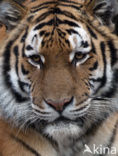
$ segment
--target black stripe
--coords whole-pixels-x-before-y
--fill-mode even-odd
[[[58,14],[65,15],[65,16],[75,20],[77,20],[77,18],[70,12],[62,10],[58,8],[54,8],[53,10],[53,14],[56,14],[54,13]]]
[[[102,54],[104,67],[103,76],[101,80],[101,83],[96,92],[96,94],[99,90],[100,89],[105,86],[106,82],[107,82],[106,71],[106,63],[107,65],[105,52],[106,47],[105,49],[105,43],[103,41],[100,43],[100,47]]]
[[[44,27],[45,26],[51,26],[55,23],[54,20],[54,19],[49,20],[51,21],[41,23],[37,25],[34,29],[34,30],[38,30]]]
[[[15,2],[23,8],[25,9],[24,5],[21,4],[25,2],[23,1],[27,1],[25,0],[19,0],[21,1],[17,0],[14,0]]]
[[[5,46],[4,56],[3,54],[4,58],[3,70],[4,68],[3,72],[5,84],[7,85],[7,87],[11,89],[11,93],[12,93],[16,100],[16,101],[21,102],[23,102],[29,99],[26,98],[21,96],[13,87],[9,74],[10,68],[11,70],[10,62],[10,58],[11,48],[14,42],[17,38],[18,36],[13,40],[9,41],[6,47]]]
[[[21,16],[11,17],[9,16],[11,15],[6,15],[5,18],[6,20],[12,22],[10,23],[14,22],[14,23],[19,21],[21,18]]]
[[[102,80],[102,78],[100,77],[96,78],[98,79],[91,78],[88,80],[95,82],[101,82]]]
[[[29,84],[26,83],[19,80],[18,83],[20,88],[23,92],[27,93],[25,89],[23,88],[28,87],[29,87]]]
[[[41,14],[35,21],[36,21],[36,23],[40,22],[45,19],[47,19],[45,18],[51,15],[49,14],[58,14],[65,15],[65,16],[75,20],[77,20],[75,16],[71,13],[67,11],[62,10],[59,8],[51,8],[51,10]]]
[[[91,39],[92,49],[91,51],[96,54],[96,49],[94,44],[92,40]]]
[[[115,140],[116,135],[117,133],[118,125],[118,121],[117,121],[114,127],[111,138],[110,137],[109,144],[108,143],[107,147],[111,148],[113,144],[113,143]]]
[[[26,50],[31,51],[29,50],[33,50],[33,47],[31,45],[27,45],[26,48]]]
[[[61,20],[58,18],[55,19],[57,20],[53,19],[52,19],[47,22],[45,22],[41,23],[34,28],[34,30],[38,30],[45,26],[53,26],[51,25],[57,26],[61,24],[65,24],[73,27],[79,27],[79,25],[74,22],[73,22],[69,20]]]
[[[35,22],[37,23],[42,21],[43,20],[47,18],[45,17],[51,16],[49,15],[53,13],[53,11],[48,11],[44,13],[43,13],[37,18],[36,18]]]
[[[92,29],[88,26],[87,27],[87,28],[90,34],[93,38],[97,39],[97,36]]]
[[[40,35],[41,37],[47,32],[43,30],[41,32],[40,30]]]
[[[65,39],[65,43],[67,43],[70,48],[70,44],[69,40]]]
[[[21,43],[25,42],[25,40],[28,34],[28,27],[27,27],[24,34],[21,39]]]
[[[94,66],[88,69],[91,71],[92,71],[96,70],[98,66],[98,62],[97,61],[92,65]]]
[[[30,21],[32,20],[34,16],[32,15],[28,17],[27,20],[28,22],[32,22]]]
[[[29,151],[36,156],[41,156],[38,152],[27,144],[22,140],[18,138],[13,135],[10,136],[17,142],[22,145],[23,145],[23,147],[27,149]]]
[[[22,56],[23,58],[26,57],[25,52],[25,41],[22,46]]]
[[[10,41],[5,48],[4,55],[4,75],[6,75],[6,72],[10,70],[10,51],[12,46],[14,42],[15,41]]]
[[[96,12],[103,8],[104,6],[108,6],[106,4],[106,2],[102,3],[101,3],[94,8],[93,11]]]
[[[88,25],[89,23],[89,28],[91,25],[91,31],[93,28],[95,32],[96,30],[97,34],[98,34],[98,33],[105,38],[109,39],[108,38],[108,37],[106,33],[102,30],[99,29],[99,27],[95,27],[94,20],[92,21],[91,22],[88,18],[87,23]],[[93,25],[92,26],[92,24],[93,24]]]
[[[58,18],[57,21],[58,19],[59,24],[66,24],[73,27],[79,27],[79,25],[72,21],[68,20],[63,20],[63,21]]]
[[[93,84],[90,82],[88,82],[91,89],[92,87],[94,90],[94,84]]]
[[[83,106],[73,111],[69,111],[72,112],[78,112],[82,110],[88,106],[86,105],[84,106]],[[78,104],[81,104],[85,102],[86,100],[86,99],[82,101]]]
[[[109,143],[106,145],[104,146],[107,147],[105,151],[105,154],[96,155],[99,156],[106,156],[108,153],[108,148],[110,150],[112,147],[112,145],[115,139],[117,132],[118,125],[118,121],[117,121],[112,132],[112,134],[110,138]]]
[[[79,7],[75,5],[71,5],[63,4],[59,4],[59,6],[63,6],[67,8],[68,7],[71,9],[72,8],[77,10],[78,11],[83,7],[81,6]]]
[[[44,37],[48,37],[50,34],[50,32],[46,32],[44,36]]]
[[[81,5],[81,4],[71,0],[72,1],[68,0],[60,0],[61,2],[66,3],[78,5],[82,6]]]
[[[61,30],[62,29],[57,28],[57,31],[60,37],[64,39],[66,35],[66,33]]]
[[[16,57],[16,62],[15,66],[17,75],[18,77],[18,57],[19,55],[18,50],[18,46],[16,45],[13,50],[14,53]]]
[[[52,1],[48,2],[46,2],[39,5],[31,8],[31,11],[35,11],[35,9],[38,9],[43,6],[47,7],[44,5],[52,4],[56,4],[58,2]]]
[[[95,7],[93,11],[96,12],[96,11],[101,9],[102,7],[106,6],[106,2],[102,3],[101,3]]]
[[[78,32],[73,29],[66,29],[66,31],[67,31],[69,35],[74,34],[78,34]]]
[[[21,66],[21,70],[24,75],[30,74],[28,73],[30,72],[25,69],[23,63]]]
[[[117,91],[117,89],[118,85],[117,87],[118,83],[118,70],[115,70],[113,74],[113,78],[111,84],[111,85],[108,91],[103,94],[104,97],[112,98],[115,94]]]
[[[34,13],[40,11],[44,9],[45,9],[49,8],[46,6],[44,7],[42,7],[35,10],[31,10],[31,13]]]
[[[39,8],[43,6],[47,7],[45,5],[53,4],[57,4],[57,2],[53,1],[49,1],[51,2],[46,2],[39,5],[31,8],[31,11],[35,11],[35,9],[38,10],[36,9],[41,9]],[[63,0],[60,0],[60,3],[62,1],[63,3],[67,3],[72,4],[79,5],[81,6],[77,8],[81,9],[79,8],[83,6],[82,5],[73,1]],[[59,3],[58,5],[60,5]],[[68,4],[68,6],[69,6],[69,5]]]
[[[110,50],[111,58],[111,66],[112,66],[116,63],[117,59],[117,50],[114,46],[113,42],[111,40],[107,42],[108,45]]]
[[[101,86],[102,87],[105,85],[106,81],[106,65],[107,65],[105,52],[106,48],[105,50],[105,44],[106,43],[102,42],[101,41],[100,46],[103,58],[104,70],[103,80]]]
[[[77,19],[72,13],[67,11],[61,10],[58,8],[54,9],[54,12],[52,13],[62,14],[60,15],[65,15],[65,16],[75,20],[77,20]]]
[[[89,47],[89,45],[87,41],[82,41],[81,43],[84,48],[85,48]]]

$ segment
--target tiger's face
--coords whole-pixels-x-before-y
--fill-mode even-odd
[[[112,81],[114,77],[114,73],[112,67],[116,58],[110,57],[110,50],[115,49],[114,45],[110,39],[116,37],[110,34],[110,30],[106,28],[105,32],[102,32],[102,28],[105,28],[101,23],[92,16],[91,16],[89,12],[83,13],[83,9],[79,11],[72,7],[72,14],[68,12],[68,9],[63,7],[61,2],[55,7],[49,4],[47,8],[41,11],[37,11],[41,7],[32,9],[25,20],[30,20],[19,34],[16,28],[16,35],[15,39],[8,42],[3,55],[3,71],[5,82],[9,88],[8,93],[10,92],[11,97],[9,99],[10,103],[7,109],[12,107],[14,114],[16,113],[15,119],[19,122],[23,121],[23,124],[28,122],[43,133],[52,137],[59,137],[61,134],[67,136],[75,136],[84,132],[86,127],[90,125],[90,123],[104,116],[104,110],[99,109],[98,100],[106,108],[104,104],[105,99],[101,98],[103,94],[110,90],[111,85],[113,85]],[[6,98],[3,103],[9,103]],[[1,97],[1,99],[7,95],[7,93]],[[13,99],[16,102],[15,107],[14,104]],[[96,28],[94,29],[94,24],[96,24]],[[108,112],[110,111],[108,107]]]
[[[36,116],[40,118],[40,120],[44,120],[48,123],[55,123],[54,127],[58,125],[60,129],[64,127],[58,124],[60,123],[66,123],[67,127],[76,120],[80,117],[87,113],[87,111],[90,106],[91,96],[93,91],[92,86],[90,79],[94,72],[94,66],[96,65],[97,57],[93,51],[91,42],[91,38],[87,30],[83,27],[81,23],[77,23],[78,27],[72,30],[76,32],[75,33],[64,35],[62,41],[60,35],[69,30],[69,28],[63,28],[58,27],[57,29],[51,28],[52,30],[46,31],[44,30],[39,31],[35,30],[37,26],[33,26],[30,30],[28,35],[26,39],[24,50],[24,59],[21,55],[22,64],[21,64],[24,71],[28,72],[26,77],[30,82],[30,90],[29,92],[31,100],[31,104],[34,112]],[[53,30],[55,34],[51,35]],[[43,35],[40,34],[44,31]],[[49,35],[45,35],[46,32]],[[22,76],[20,78],[22,81]],[[66,44],[63,42],[66,41]]]

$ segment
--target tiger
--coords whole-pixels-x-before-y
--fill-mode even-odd
[[[2,0],[0,3],[0,22],[4,24],[6,29],[6,36],[1,36],[0,49],[0,156],[113,156],[118,156],[118,37],[114,32],[114,26],[112,22],[112,18],[118,12],[116,0],[28,0],[22,1],[14,0]]]

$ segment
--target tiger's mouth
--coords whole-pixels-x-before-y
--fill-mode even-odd
[[[31,124],[31,127],[45,135],[45,134],[51,136],[55,136],[54,138],[58,135],[62,135],[66,136],[65,132],[66,133],[67,131],[68,136],[72,136],[70,135],[73,134],[73,130],[75,135],[76,136],[82,134],[92,123],[96,123],[99,121],[101,121],[108,117],[111,113],[115,112],[118,110],[117,101],[115,101],[112,99],[100,98],[93,98],[91,102],[89,104],[88,102],[88,107],[81,107],[84,109],[77,109],[73,111],[73,106],[71,105],[61,113],[59,113],[51,108],[50,113],[46,114],[45,112],[43,118],[40,118],[39,113],[40,112],[38,112],[36,120]],[[32,121],[30,122],[32,123]],[[54,135],[53,134],[54,132]]]
[[[58,118],[54,121],[49,123],[50,124],[54,125],[58,125],[62,124],[62,123],[66,125],[71,123],[72,124],[76,124],[81,127],[83,126],[84,122],[85,121],[81,118],[78,118],[74,120],[69,119],[65,117],[62,117],[62,116]]]
[[[82,130],[84,126],[84,120],[83,120],[80,118],[77,119],[79,120],[72,120],[64,117],[60,117],[58,118],[52,122],[48,123],[45,126],[42,132],[42,134],[46,135],[45,136],[54,140],[58,140],[59,142],[62,141],[62,143],[64,139],[71,138],[72,136],[73,140],[75,137],[75,139],[82,134]]]
[[[81,118],[81,117],[74,120],[72,120],[62,116],[61,116],[59,117],[53,121],[51,122],[50,122],[43,120],[37,121],[32,124],[31,123],[31,128],[32,128],[41,133],[42,134],[46,135],[53,136],[53,133],[57,134],[55,135],[62,134],[62,135],[65,134],[66,131],[69,137],[70,136],[73,130],[73,129],[77,132],[75,133],[79,133],[80,129],[84,127],[84,122],[85,122],[83,118]]]
[[[62,117],[57,118],[53,123],[57,124],[57,123],[61,122],[68,123],[72,121],[72,120],[69,119],[61,116]]]

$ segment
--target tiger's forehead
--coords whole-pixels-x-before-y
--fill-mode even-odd
[[[42,53],[40,52],[44,50],[42,49],[46,49],[46,51],[54,51],[55,48],[55,53],[65,50],[64,51],[76,52],[74,51],[88,52],[90,48],[90,38],[87,31],[84,28],[82,21],[84,21],[84,16],[80,10],[81,10],[82,6],[85,2],[84,0],[76,1],[71,1],[55,0],[49,1],[51,0],[45,0],[42,4],[41,0],[38,0],[33,2],[34,4],[30,10],[29,17],[27,18],[32,19],[29,25],[28,35],[26,41],[26,46],[29,48],[26,48],[26,54],[28,55],[32,55],[32,53]],[[69,11],[70,6],[71,4],[71,10],[72,12]],[[37,4],[36,6],[34,5]]]
[[[23,3],[26,5],[28,5],[26,6],[30,8],[33,9],[31,10],[36,9],[43,5],[49,5],[47,4],[51,5],[56,4],[56,5],[60,3],[68,3],[69,1],[70,4],[74,4],[78,5],[83,6],[89,3],[90,2],[92,1],[90,0],[73,0],[75,1],[69,0],[70,1],[64,0],[42,0],[44,1],[40,0],[27,0],[27,1]]]
[[[90,37],[88,33],[83,27],[81,24],[78,24],[76,27],[72,28],[65,29],[63,25],[63,27],[64,28],[60,27],[54,29],[54,27],[53,26],[47,29],[39,30],[35,28],[38,26],[33,26],[29,31],[26,41],[26,54],[27,56],[40,53],[45,49],[47,51],[55,51],[51,49],[55,49],[56,50],[55,53],[57,53],[61,51],[74,52],[79,51],[85,53],[89,52],[91,48],[91,42]]]

